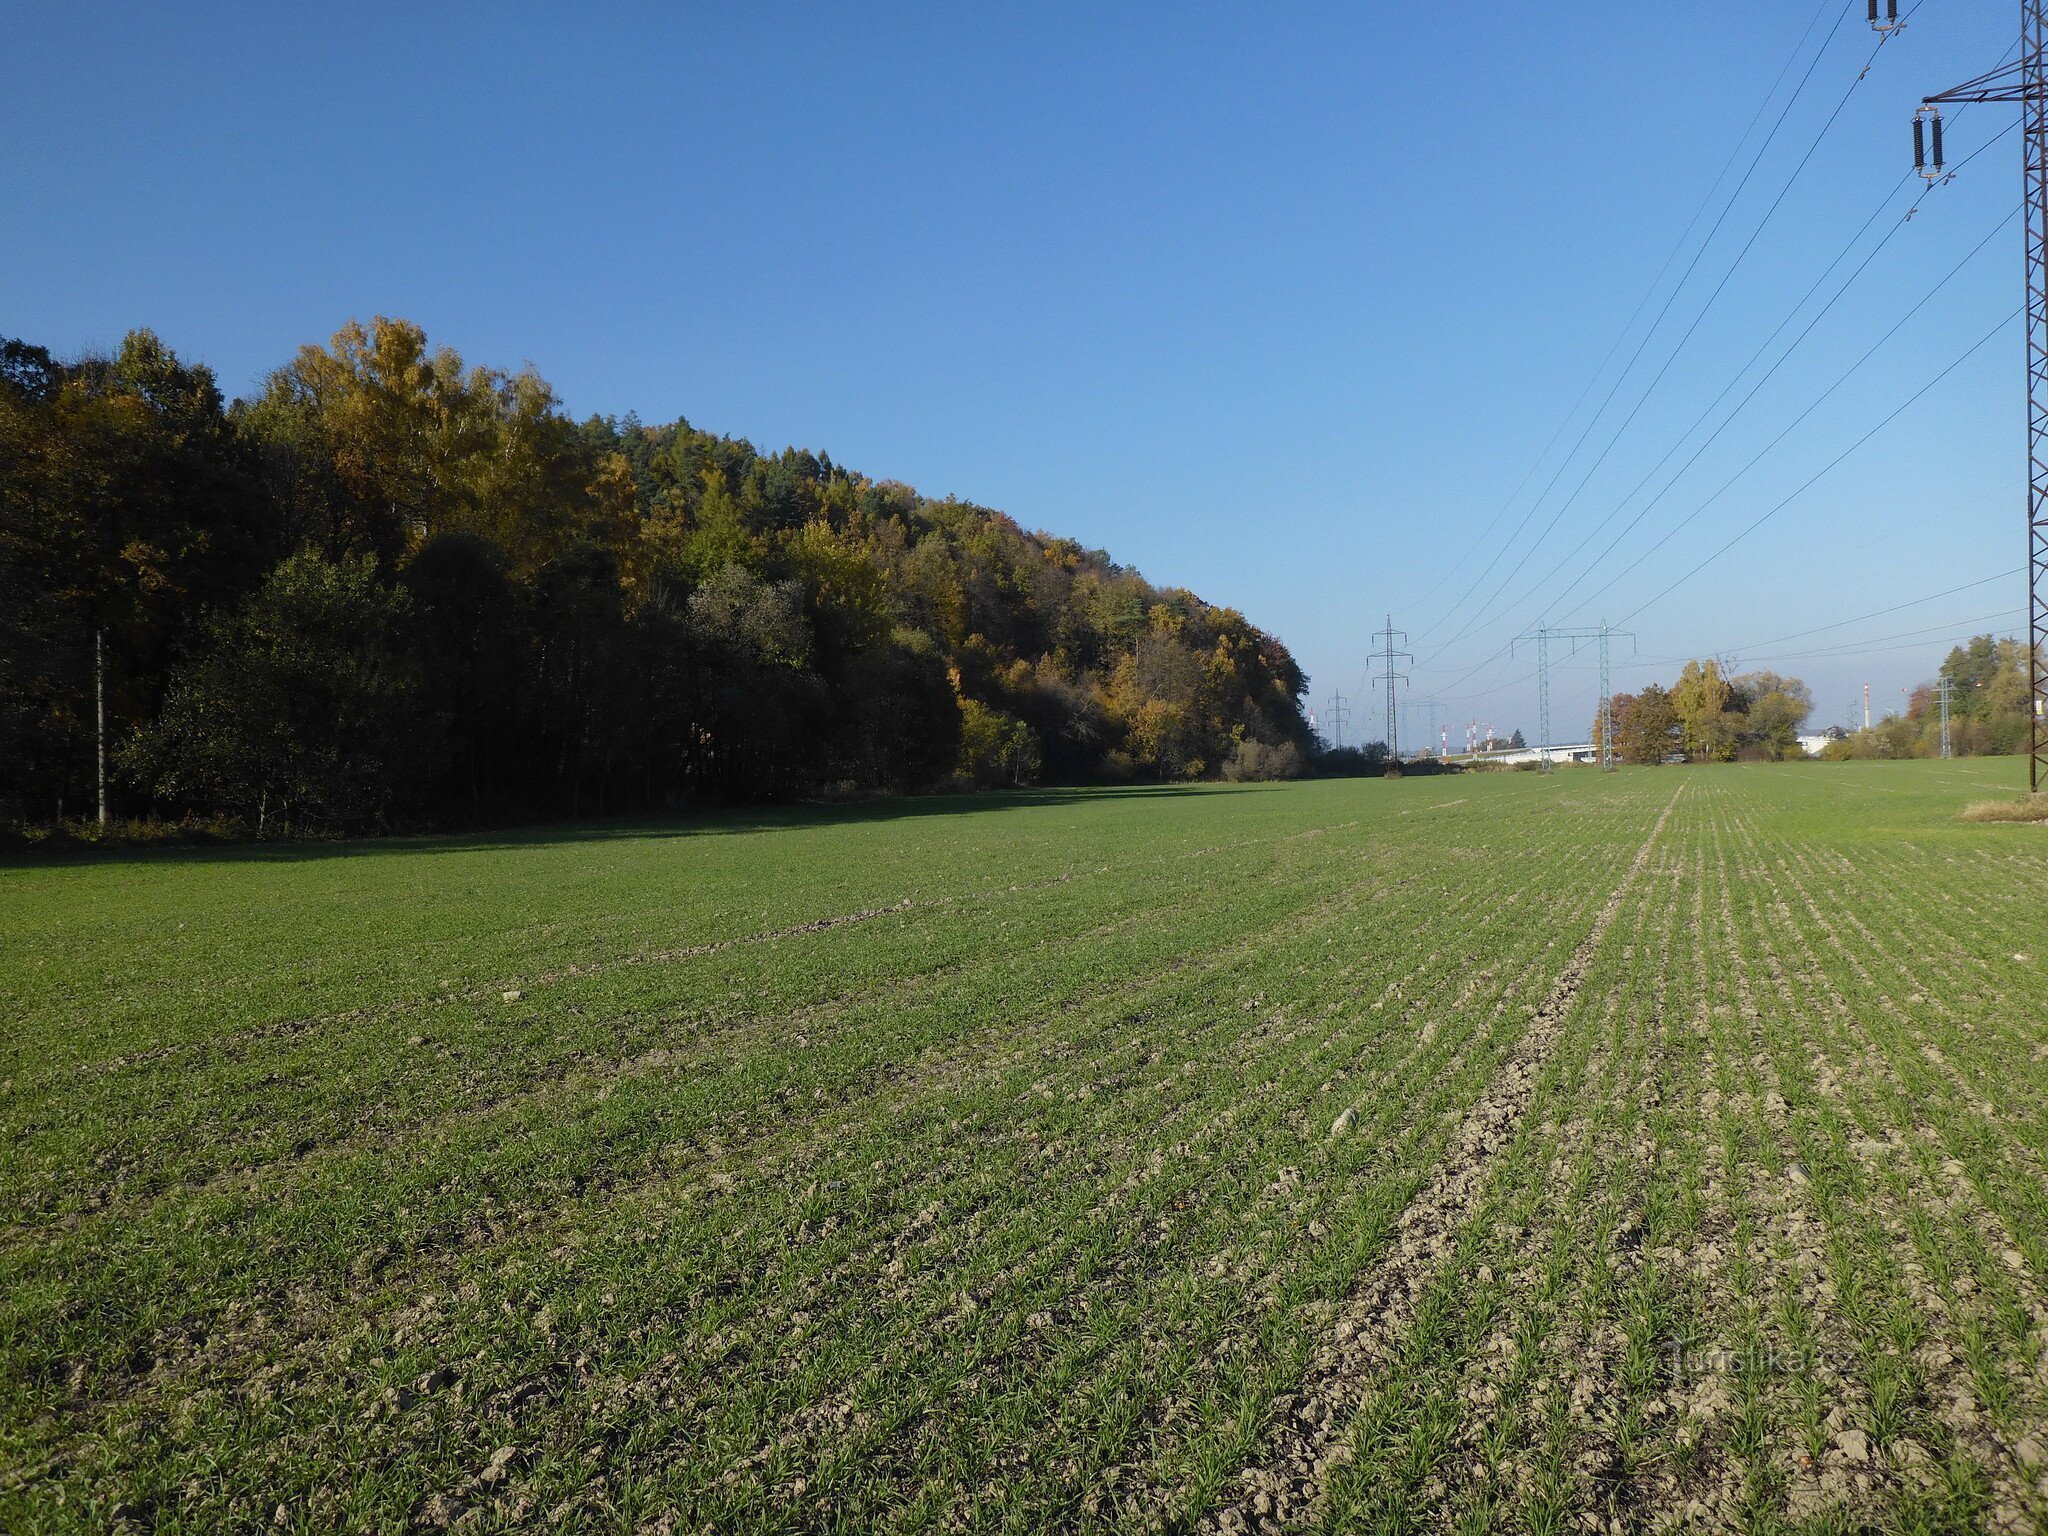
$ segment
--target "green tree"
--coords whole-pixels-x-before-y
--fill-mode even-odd
[[[1951,709],[1957,713],[1973,715],[1987,711],[1987,699],[1983,691],[2001,672],[2001,663],[1996,640],[1991,634],[1974,636],[1964,644],[1953,648],[1939,670],[1940,680],[1951,685],[1954,690]]]
[[[1800,679],[1765,670],[1744,674],[1734,680],[1732,693],[1743,700],[1745,721],[1739,734],[1743,744],[1753,746],[1766,760],[1779,761],[1804,755],[1797,741],[1799,729],[1813,710],[1812,693]]]
[[[1617,739],[1623,757],[1629,764],[1658,765],[1678,746],[1679,717],[1669,694],[1659,685],[1651,684],[1637,694],[1618,729]]]
[[[1739,726],[1730,708],[1732,691],[1715,660],[1687,661],[1669,697],[1678,716],[1681,747],[1692,760],[1707,762],[1728,761],[1734,757],[1739,741]]]
[[[1037,777],[1040,759],[1035,737],[1022,721],[970,698],[960,702],[961,723],[958,772],[980,786],[1014,786],[1033,782]]]
[[[164,672],[210,606],[240,595],[264,568],[256,481],[230,427],[211,371],[181,362],[149,331],[134,331],[114,356],[59,365],[42,350],[10,344],[0,376],[0,594],[8,597],[6,627],[0,630],[0,730],[11,724],[10,760],[25,771],[20,789],[78,801],[81,787],[105,810],[105,767],[110,747],[160,700]]]
[[[254,822],[260,835],[273,818],[341,828],[376,826],[396,792],[412,718],[415,672],[402,647],[409,605],[403,592],[381,585],[369,556],[336,563],[308,550],[283,562],[253,595],[211,627],[201,656],[175,671],[160,719],[126,752],[126,766],[153,795],[178,804],[230,811]]]

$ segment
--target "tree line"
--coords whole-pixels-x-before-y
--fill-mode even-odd
[[[1613,696],[1616,751],[1627,762],[1777,760],[1803,755],[1797,735],[1814,708],[1811,690],[1798,679],[1763,670],[1729,677],[1715,660],[1687,661],[1676,683]],[[1833,730],[1820,755],[1831,760],[1933,757],[1940,753],[1940,689],[1948,692],[1951,750],[1958,755],[2003,755],[2027,750],[2031,699],[2025,642],[1984,633],[1952,648],[1934,680],[1908,690],[1904,705],[1858,731]],[[1593,740],[1598,744],[1604,724],[1595,714]]]
[[[1922,683],[1910,690],[1903,709],[1888,712],[1869,727],[1846,733],[1826,749],[1824,756],[1859,759],[1888,759],[1939,756],[1941,734],[1938,688],[1945,686],[1949,700],[1951,750],[1959,756],[2004,755],[2027,751],[2032,694],[2028,673],[2028,647],[2023,640],[1983,634],[1951,649],[1932,683]]]
[[[1164,587],[1072,540],[1024,530],[1000,512],[855,473],[804,449],[772,453],[677,422],[570,416],[537,373],[473,367],[408,321],[379,319],[302,349],[251,398],[225,402],[212,373],[138,330],[112,356],[63,359],[25,341],[0,342],[0,817],[23,823],[126,816],[229,818],[253,831],[445,826],[838,793],[1136,778],[1263,777],[1299,772],[1313,747],[1300,706],[1306,680],[1284,645],[1234,611]]]
[[[1652,683],[1637,693],[1615,693],[1607,713],[1613,722],[1615,751],[1623,762],[1651,765],[1677,760],[1697,762],[1779,761],[1804,755],[1797,736],[1813,707],[1812,693],[1800,679],[1765,670],[1727,677],[1718,661],[1688,660],[1670,688]],[[1591,738],[1598,748],[1607,723],[1597,709]]]

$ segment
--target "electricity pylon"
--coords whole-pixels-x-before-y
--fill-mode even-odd
[[[1614,629],[1603,622],[1595,627],[1562,628],[1543,626],[1512,641],[1511,652],[1522,644],[1533,642],[1537,651],[1539,692],[1539,770],[1546,774],[1552,769],[1549,688],[1549,644],[1553,641],[1567,642],[1573,655],[1581,642],[1597,639],[1599,650],[1600,699],[1596,718],[1600,741],[1600,768],[1610,772],[1615,765],[1609,641],[1618,637],[1634,640],[1633,633]]]
[[[1952,757],[1950,716],[1951,712],[1951,698],[1954,691],[1954,683],[1942,680],[1936,687],[1934,691],[1939,701],[1940,711],[1940,757],[1945,760]]]
[[[1343,727],[1348,714],[1341,691],[1333,693],[1325,715],[1333,733],[1332,741],[1335,748],[1341,750],[1343,746]]]
[[[2024,247],[2027,420],[2027,497],[2029,606],[2029,789],[2039,793],[2048,761],[2048,679],[2043,676],[2041,649],[2048,636],[2048,2],[2022,0],[2018,59],[1953,88],[1925,97],[1914,119],[1915,166],[1930,181],[1945,176],[1939,106],[1950,103],[2010,103],[2020,105],[2023,134],[2022,165],[2026,222]]]
[[[1428,755],[1427,744],[1435,739],[1437,734],[1437,702],[1434,698],[1423,701],[1427,714],[1428,723],[1424,740],[1426,744],[1419,755],[1426,758]]]
[[[1413,654],[1396,649],[1396,638],[1405,643],[1407,633],[1393,629],[1389,614],[1386,627],[1375,633],[1374,638],[1383,642],[1381,649],[1372,654],[1382,674],[1371,680],[1376,683],[1384,681],[1387,695],[1386,710],[1388,762],[1388,774],[1398,774],[1400,761],[1398,742],[1396,686],[1408,681],[1406,674],[1395,670],[1398,661],[1414,662]]]
[[[1425,757],[1429,756],[1428,744],[1436,741],[1438,734],[1438,701],[1433,698],[1418,701],[1412,699],[1406,707],[1410,717],[1412,735],[1415,711],[1419,709],[1426,711],[1427,725],[1424,735],[1425,746],[1421,750],[1419,755]]]

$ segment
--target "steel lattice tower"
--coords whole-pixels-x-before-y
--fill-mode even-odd
[[[1372,654],[1382,670],[1382,677],[1373,678],[1374,683],[1384,680],[1387,693],[1386,713],[1388,758],[1388,774],[1398,774],[1400,761],[1397,727],[1396,683],[1408,681],[1406,674],[1396,671],[1396,661],[1413,662],[1412,654],[1396,649],[1396,639],[1405,643],[1406,633],[1393,628],[1390,614],[1384,629],[1375,633],[1375,639],[1383,642],[1382,648]]]
[[[1511,642],[1511,652],[1522,644],[1533,642],[1537,651],[1539,696],[1539,771],[1551,772],[1550,676],[1549,645],[1552,640],[1566,640],[1575,656],[1580,641],[1598,640],[1600,696],[1595,718],[1601,739],[1600,767],[1605,771],[1613,766],[1611,693],[1610,640],[1617,638],[1634,638],[1631,632],[1615,630],[1604,622],[1596,627],[1560,628],[1541,626]]]
[[[2021,47],[2016,61],[1956,87],[1923,98],[1922,113],[1915,118],[1916,163],[1931,180],[1943,175],[1939,106],[1948,103],[2016,103],[2022,108],[2025,227],[2028,571],[2029,583],[2030,790],[2040,792],[2048,759],[2048,733],[2044,733],[2044,710],[2048,707],[2048,679],[2043,679],[2042,646],[2048,639],[2048,489],[2048,2],[2021,0]],[[1924,164],[1922,122],[1930,117],[1934,129],[1932,170]]]
[[[1599,668],[1600,690],[1596,719],[1600,735],[1599,752],[1599,766],[1602,772],[1612,771],[1615,766],[1614,730],[1608,626],[1603,621],[1600,627],[1599,646]]]
[[[1343,694],[1339,691],[1333,693],[1326,709],[1326,717],[1330,723],[1333,744],[1336,749],[1343,750],[1343,727],[1350,713],[1345,707]]]

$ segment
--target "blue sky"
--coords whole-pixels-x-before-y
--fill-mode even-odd
[[[1413,699],[1442,698],[1437,718],[1535,729],[1530,663],[1493,654],[1533,623],[1622,621],[1638,636],[1618,686],[1669,677],[1686,654],[1720,652],[1806,676],[1830,721],[1868,681],[1880,711],[1970,629],[2010,629],[2024,599],[2020,331],[2019,190],[2013,108],[1975,107],[1950,123],[1949,160],[1985,149],[1953,182],[1932,190],[1744,408],[1570,597],[1552,599],[1694,452],[1686,432],[1845,247],[1851,254],[1758,365],[1767,366],[1915,198],[1898,187],[1918,97],[1991,67],[2014,42],[2011,7],[1927,5],[1874,59],[1861,3],[1480,5],[25,7],[14,12],[0,164],[0,330],[72,352],[148,324],[237,392],[350,317],[407,315],[475,362],[537,365],[574,412],[626,412],[826,451],[851,467],[984,502],[1240,609],[1294,647],[1317,701],[1359,688],[1383,616],[1416,636]],[[1559,737],[1584,735],[1594,674],[1562,667],[1553,690]],[[1821,470],[1814,485],[1668,596],[1663,589]],[[1834,469],[1829,464],[1986,335],[1992,338]],[[1664,301],[1752,161],[1755,167],[1685,284]],[[1800,633],[1978,581],[1965,592],[1808,636]],[[1843,372],[1925,299],[1859,371]]]

